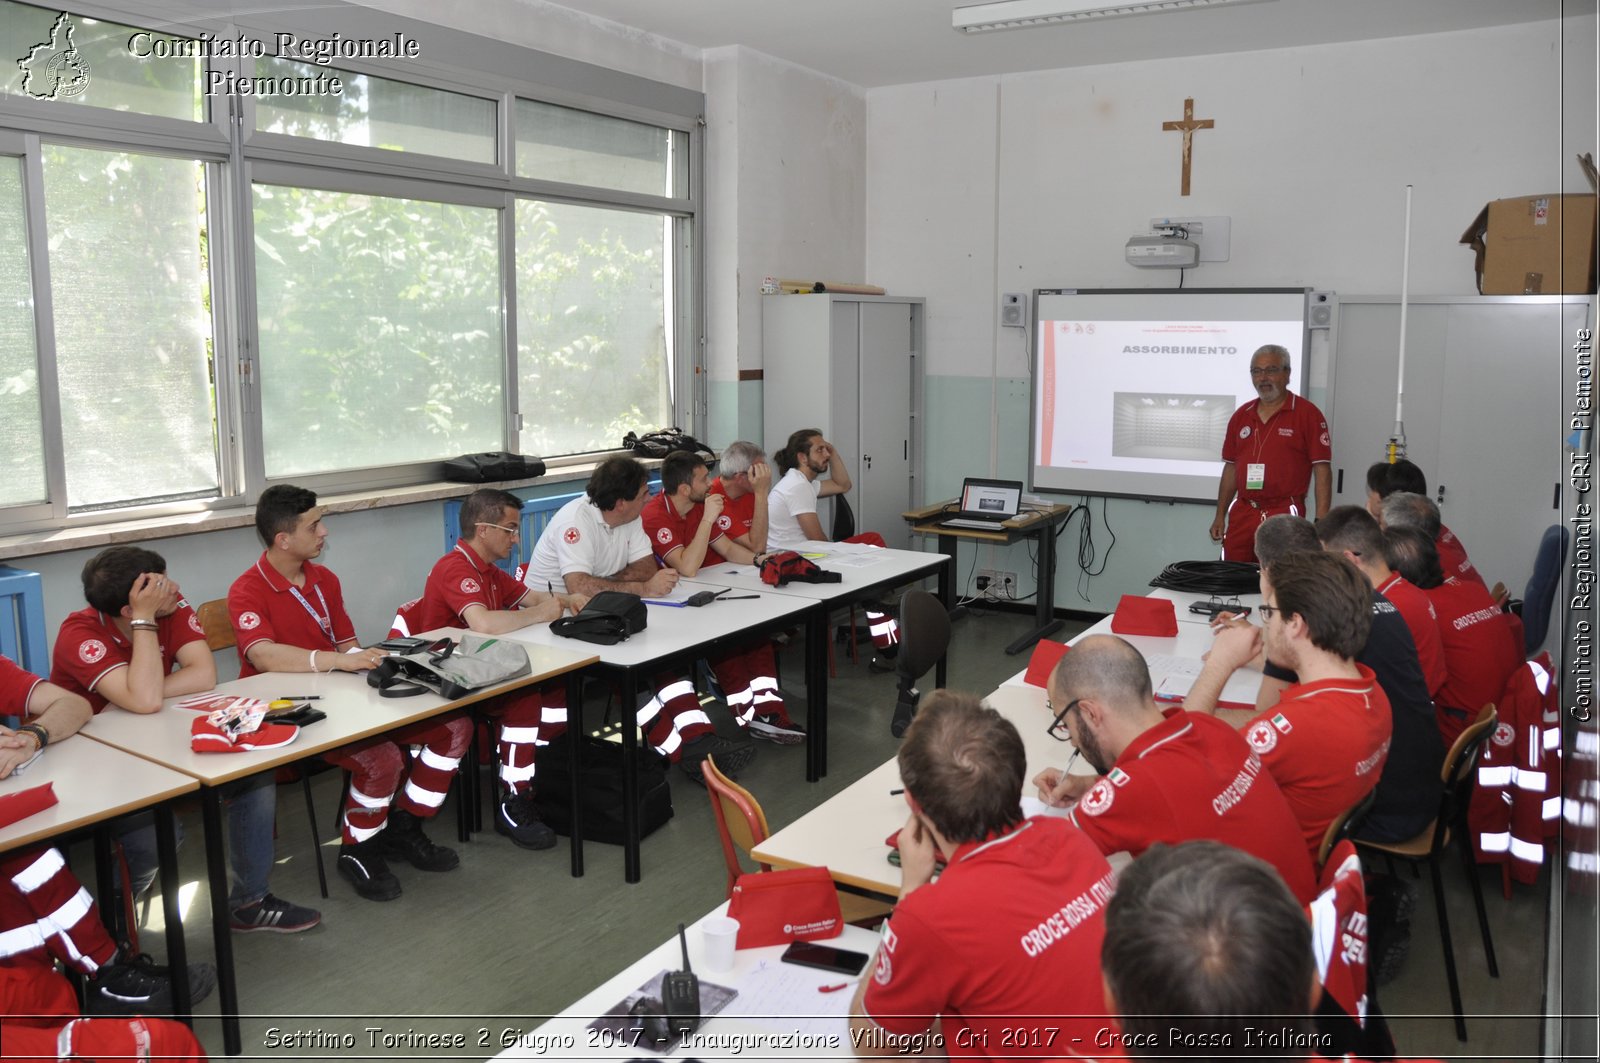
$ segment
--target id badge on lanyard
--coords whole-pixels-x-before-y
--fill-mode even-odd
[[[1265,477],[1265,464],[1260,462],[1247,463],[1246,470],[1245,487],[1250,490],[1263,490]]]
[[[331,646],[337,649],[337,643],[334,637],[331,615],[320,587],[316,587],[315,591],[324,611],[320,614],[316,610],[302,594],[299,589],[291,585],[289,589],[294,597],[313,618],[328,640]]]

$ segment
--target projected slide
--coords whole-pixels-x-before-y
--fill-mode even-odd
[[[1304,291],[1100,292],[1038,293],[1033,416],[1033,486],[1043,489],[1214,501],[1226,424],[1237,407],[1256,396],[1249,374],[1250,357],[1264,344],[1278,344],[1290,350],[1292,388],[1301,386],[1304,339]]]

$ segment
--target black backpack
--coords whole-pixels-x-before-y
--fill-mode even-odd
[[[622,444],[623,449],[632,451],[639,458],[663,458],[674,451],[685,451],[697,454],[709,463],[715,460],[715,454],[712,449],[691,436],[686,434],[680,428],[674,427],[645,433],[642,437],[630,431],[624,438]]]

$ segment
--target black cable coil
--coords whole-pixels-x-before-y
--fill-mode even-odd
[[[1234,595],[1258,593],[1260,567],[1254,563],[1214,560],[1199,561],[1179,561],[1167,565],[1158,576],[1150,581],[1150,586],[1185,592],[1224,595]]]

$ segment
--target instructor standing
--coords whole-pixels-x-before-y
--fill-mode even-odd
[[[1258,349],[1250,361],[1250,376],[1259,397],[1241,406],[1230,419],[1221,453],[1224,464],[1219,485],[1216,515],[1210,529],[1211,540],[1221,542],[1225,560],[1254,562],[1254,532],[1265,517],[1285,513],[1321,519],[1331,505],[1331,444],[1326,418],[1316,406],[1289,390],[1290,360],[1287,349],[1271,343]],[[1307,514],[1305,500],[1308,481],[1315,475],[1315,513]]]

